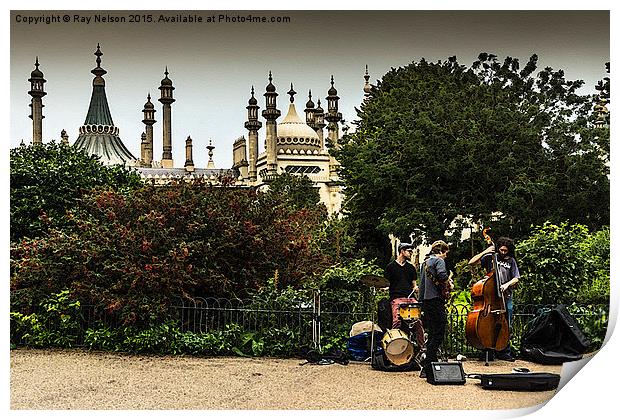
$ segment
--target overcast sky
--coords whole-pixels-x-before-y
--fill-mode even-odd
[[[59,139],[61,130],[65,128],[73,144],[85,119],[91,94],[96,44],[101,46],[107,96],[113,119],[124,143],[137,158],[140,154],[140,136],[144,129],[142,109],[149,92],[157,109],[154,130],[154,158],[160,161],[162,152],[162,115],[158,89],[166,65],[175,88],[172,120],[174,165],[181,168],[185,159],[184,144],[188,135],[194,139],[194,163],[203,168],[208,160],[206,147],[210,138],[216,147],[214,158],[217,167],[230,167],[232,163],[232,144],[237,137],[248,134],[243,125],[247,118],[246,105],[253,84],[262,110],[268,73],[271,69],[278,94],[278,107],[285,116],[289,98],[286,94],[292,82],[297,93],[295,104],[301,116],[311,88],[314,101],[320,98],[324,107],[331,74],[340,97],[340,109],[346,122],[356,119],[354,109],[363,98],[364,68],[368,64],[372,84],[392,67],[398,67],[423,58],[434,61],[456,55],[460,63],[470,65],[481,51],[496,53],[502,59],[508,55],[519,58],[523,64],[533,53],[538,54],[540,67],[547,66],[565,70],[567,79],[583,79],[587,83],[583,93],[593,92],[595,83],[605,76],[604,62],[609,61],[609,11],[370,11],[212,12],[138,11],[138,15],[153,15],[152,23],[94,23],[95,15],[125,17],[129,20],[130,11],[100,12],[32,11],[26,12],[13,10],[11,14],[10,75],[11,98],[10,141],[12,147],[32,138],[32,123],[29,117],[29,78],[37,55],[47,82],[45,86],[43,133],[44,141]],[[208,18],[213,15],[244,16],[249,13],[255,16],[289,16],[290,23],[208,23]],[[203,23],[156,23],[160,16],[173,17],[179,15],[203,16]],[[42,19],[69,15],[72,22],[30,24],[18,21],[29,17]],[[91,19],[90,23],[73,22],[74,15]],[[264,136],[264,126],[259,133],[261,146]]]

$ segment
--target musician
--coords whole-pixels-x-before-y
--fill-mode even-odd
[[[400,243],[398,246],[398,255],[396,259],[388,264],[385,270],[384,276],[389,282],[389,293],[392,312],[392,329],[396,329],[401,327],[401,320],[399,317],[399,304],[404,303],[417,302],[415,299],[411,298],[412,292],[417,291],[417,273],[415,268],[411,262],[410,262],[413,250],[413,245],[409,243]],[[414,326],[416,341],[421,349],[424,344],[424,333],[421,322],[417,322]]]
[[[480,253],[471,258],[469,265],[481,264],[487,273],[493,270],[493,254],[497,249],[497,256],[498,270],[497,277],[500,282],[500,289],[504,296],[508,320],[509,330],[512,326],[513,308],[512,290],[519,281],[520,275],[517,263],[514,256],[514,241],[506,237],[500,237],[495,244],[490,246]],[[510,341],[506,348],[496,353],[498,359],[514,362],[515,360],[511,353]]]
[[[420,298],[422,300],[423,322],[428,335],[425,363],[419,377],[424,378],[430,376],[432,366],[431,362],[438,362],[438,351],[444,339],[447,322],[447,317],[445,307],[445,300],[442,291],[442,285],[446,284],[449,290],[451,287],[451,280],[444,261],[448,254],[449,250],[448,244],[441,240],[433,242],[429,256],[422,264],[420,268],[421,293]]]

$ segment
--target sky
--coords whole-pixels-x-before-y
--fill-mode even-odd
[[[364,71],[367,64],[372,84],[389,70],[420,60],[437,61],[455,55],[461,64],[470,65],[481,51],[494,53],[501,59],[507,56],[518,57],[523,65],[533,53],[538,55],[540,69],[546,66],[565,70],[567,79],[583,79],[586,83],[581,93],[594,93],[594,85],[606,75],[604,65],[610,58],[609,11],[472,11],[468,10],[386,11],[150,11],[28,11],[12,10],[10,18],[10,146],[14,147],[32,139],[32,122],[28,117],[30,111],[29,78],[37,56],[46,81],[44,103],[43,140],[60,139],[60,130],[67,130],[70,143],[74,142],[85,119],[91,94],[96,45],[100,43],[108,101],[114,122],[125,145],[136,157],[140,156],[140,136],[144,130],[142,109],[149,92],[156,107],[154,134],[154,159],[160,161],[162,153],[162,110],[158,90],[166,65],[174,85],[176,102],[172,106],[172,139],[175,167],[182,167],[185,160],[185,138],[193,138],[195,165],[204,168],[208,160],[206,145],[213,141],[216,168],[232,167],[232,143],[247,132],[243,125],[247,118],[246,106],[253,85],[262,111],[269,70],[279,94],[278,105],[284,119],[289,101],[287,92],[293,83],[298,114],[302,116],[310,88],[315,103],[320,98],[324,109],[332,74],[340,97],[339,108],[349,125],[356,119],[355,109],[363,99]],[[233,18],[250,15],[290,17],[289,23],[259,23],[217,22],[220,14]],[[203,23],[158,23],[160,17],[179,16],[202,16]],[[127,18],[125,23],[95,23],[95,15]],[[61,17],[70,17],[70,22],[28,23],[27,19]],[[153,22],[131,23],[129,15],[152,15]],[[259,132],[261,151],[265,131],[264,126]],[[74,22],[76,14],[84,22]],[[215,15],[216,23],[206,22]]]

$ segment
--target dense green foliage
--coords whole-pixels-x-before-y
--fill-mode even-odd
[[[565,80],[563,71],[546,68],[538,71],[535,54],[522,68],[517,59],[507,57],[502,63],[492,54],[482,54],[470,67],[459,64],[454,57],[433,64],[423,60],[387,72],[359,108],[356,132],[344,137],[337,157],[341,165],[341,176],[346,186],[348,219],[355,230],[359,248],[369,255],[386,257],[385,239],[389,233],[405,239],[410,235],[430,241],[444,237],[444,233],[458,215],[468,217],[463,226],[472,221],[488,225],[497,213],[502,216],[492,224],[497,231],[518,239],[527,236],[532,225],[540,225],[547,221],[558,223],[567,220],[596,229],[609,224],[609,131],[592,126],[594,97],[576,93],[584,82]],[[459,239],[461,231],[458,225],[453,234]]]
[[[591,234],[586,227],[578,224],[572,225],[565,223],[558,225],[546,223],[536,228],[531,236],[517,244],[518,261],[522,277],[516,292],[516,298],[520,302],[555,304],[561,303],[568,304],[575,302],[593,304],[609,304],[610,266],[609,227]]]
[[[137,174],[120,166],[103,166],[96,157],[86,155],[83,151],[67,145],[52,142],[39,145],[21,146],[10,150],[10,204],[11,241],[16,241],[24,237],[35,238],[45,233],[52,227],[61,227],[64,223],[65,212],[74,207],[77,199],[83,197],[85,193],[97,187],[122,191],[138,187],[142,184]]]

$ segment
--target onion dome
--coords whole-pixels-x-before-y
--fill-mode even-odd
[[[331,79],[331,86],[329,90],[328,91],[328,95],[333,96],[337,95],[337,91],[334,86],[334,79],[332,74]]]
[[[39,69],[39,67],[38,56],[36,57],[35,66],[35,71],[34,69],[31,73],[31,78],[34,79],[39,79],[44,77],[44,75]]]
[[[164,74],[165,74],[165,78],[161,80],[161,85],[164,86],[171,86],[172,84],[171,78],[170,80],[168,77],[169,72],[168,74],[167,66],[166,66]]]
[[[277,126],[277,142],[278,148],[286,151],[290,150],[305,151],[318,151],[320,148],[320,141],[316,131],[300,118],[296,111],[294,103],[290,103],[287,115]]]
[[[315,115],[319,114],[323,114],[324,112],[323,108],[321,107],[321,103],[320,98],[317,103],[317,106],[315,110]]]
[[[154,105],[153,104],[150,100],[151,99],[150,92],[147,96],[147,101],[144,105],[144,110],[147,110],[154,109]]]
[[[307,103],[306,104],[306,108],[308,109],[312,109],[316,106],[315,105],[312,100],[311,90],[309,90],[309,99]]]

